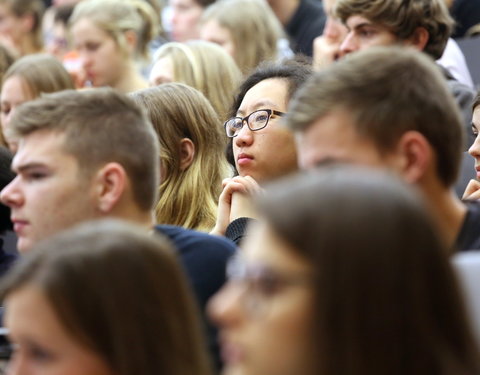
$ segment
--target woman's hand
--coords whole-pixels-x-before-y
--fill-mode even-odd
[[[472,179],[468,184],[462,198],[464,200],[480,200],[480,181],[479,181]]]

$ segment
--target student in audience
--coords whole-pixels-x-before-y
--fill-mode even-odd
[[[155,52],[156,61],[151,71],[149,80],[151,86],[169,82],[180,82],[188,85],[202,92],[209,101],[222,121],[225,120],[234,98],[234,94],[241,81],[241,74],[233,59],[221,48],[213,43],[202,41],[192,41],[184,43],[173,42],[165,44]]]
[[[16,142],[9,139],[6,135],[6,130],[9,126],[10,121],[18,106],[24,103],[34,99],[45,93],[50,93],[74,88],[73,82],[70,76],[61,63],[51,56],[44,54],[32,54],[24,57],[18,60],[8,69],[3,78],[0,96],[0,118],[3,137],[11,150],[15,153],[18,146]]]
[[[168,2],[171,14],[170,23],[170,36],[172,41],[181,42],[185,42],[191,40],[199,39],[199,21],[205,8],[216,1],[214,0],[169,0]]]
[[[161,224],[170,224],[203,231],[211,231],[215,225],[218,197],[221,193],[222,179],[231,176],[231,171],[224,155],[226,139],[218,117],[207,99],[197,90],[181,83],[168,83],[135,92],[129,97],[146,110],[157,134],[160,145],[160,155],[161,183],[159,187],[159,200],[155,207],[156,221]]]
[[[480,200],[480,139],[479,135],[480,125],[480,95],[477,95],[472,106],[473,110],[472,123],[471,122],[472,132],[475,140],[469,149],[469,153],[475,160],[476,179],[472,179],[467,186],[467,187],[463,196],[464,199],[475,200]]]
[[[411,47],[423,52],[435,60],[439,59],[444,52],[453,29],[454,22],[449,13],[444,0],[420,0],[414,1],[392,0],[337,0],[334,10],[336,15],[347,27],[348,32],[340,48],[344,55],[377,46],[398,45]],[[456,101],[462,112],[467,137],[464,146],[465,152],[473,141],[470,130],[471,116],[471,104],[475,95],[474,91],[469,87],[458,82],[445,68],[443,74]]]
[[[225,364],[224,374],[257,375],[326,374],[349,375],[370,374],[423,375],[427,374],[462,375],[476,374],[480,371],[479,352],[473,337],[471,323],[467,318],[461,292],[442,243],[420,198],[390,174],[354,167],[347,168],[335,166],[277,183],[259,200],[260,222],[252,228],[241,253],[228,267],[229,282],[212,300],[209,307],[210,316],[220,327]]]
[[[24,257],[0,285],[6,311],[5,322],[14,351],[8,367],[10,374],[33,374],[41,372],[46,375],[60,374],[121,375],[141,374],[146,375],[162,374],[175,375],[192,374],[211,375],[210,368],[196,308],[172,247],[166,240],[149,236],[140,228],[111,220],[98,223],[92,222],[53,237],[39,245],[33,252]]]
[[[158,142],[153,128],[143,111],[132,100],[115,90],[98,88],[94,90],[68,91],[46,95],[39,99],[26,103],[19,107],[10,124],[11,138],[19,140],[19,149],[12,162],[12,170],[18,174],[13,181],[2,190],[0,197],[3,203],[10,207],[12,220],[18,239],[17,247],[21,253],[30,251],[38,242],[81,222],[100,218],[113,217],[134,222],[151,232],[155,223],[153,211],[156,202],[160,171]],[[230,241],[203,233],[167,225],[158,225],[153,228],[168,237],[176,247],[202,312],[206,301],[223,283],[225,262],[236,249]],[[214,329],[208,326],[210,349],[218,362],[217,344]]]
[[[452,250],[468,250],[480,248],[480,204],[473,202],[463,204],[451,190],[457,178],[462,152],[463,135],[461,116],[443,77],[433,61],[424,54],[409,48],[391,47],[376,47],[357,53],[317,73],[310,81],[306,83],[292,102],[285,121],[296,134],[299,163],[302,168],[311,168],[321,164],[336,161],[370,165],[390,169],[418,188],[422,193],[446,245]]]
[[[140,68],[137,64],[148,57],[148,42],[157,35],[158,20],[151,7],[147,2],[140,0],[84,0],[76,6],[70,20],[70,24],[73,44],[81,59],[84,72],[84,85],[96,87],[109,86],[121,92],[129,92],[148,87],[147,83],[140,73]]]
[[[200,38],[218,44],[231,55],[244,75],[249,75],[261,62],[277,60],[279,56],[279,46],[284,34],[282,26],[268,5],[264,0],[219,0],[207,8],[203,14],[200,24]]]
[[[312,71],[310,66],[293,61],[262,66],[252,73],[241,85],[230,114],[231,118],[224,123],[226,135],[230,140],[227,150],[229,161],[236,169],[238,176],[224,182],[224,189],[219,199],[219,206],[216,225],[212,233],[219,235],[224,235],[239,243],[243,236],[246,223],[245,217],[251,217],[252,212],[249,210],[248,197],[266,182],[290,173],[297,169],[297,153],[293,136],[282,126],[281,119],[286,113],[289,101],[298,88],[309,79]]]
[[[43,47],[43,41],[41,25],[44,8],[44,3],[40,0],[0,0],[0,43],[8,49],[14,56],[18,57],[33,53],[38,53],[42,51]]]

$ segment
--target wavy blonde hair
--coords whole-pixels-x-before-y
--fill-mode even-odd
[[[160,146],[160,156],[162,171],[162,181],[159,188],[159,199],[155,211],[158,223],[176,225],[191,229],[210,231],[215,225],[218,198],[222,188],[221,183],[222,179],[228,176],[230,169],[224,155],[226,141],[221,124],[214,110],[204,95],[197,90],[184,84],[178,83],[168,83],[131,93],[130,97],[139,105],[145,109],[157,133]],[[191,139],[196,150],[192,162],[187,168],[181,169],[180,141],[185,138]]]
[[[221,120],[225,119],[234,98],[234,94],[240,82],[242,77],[241,73],[232,57],[222,48],[216,44],[204,41],[191,41],[186,43],[171,42],[160,47],[156,53],[156,61],[168,57],[172,61],[174,81],[184,83],[197,89],[205,95],[217,113]]]
[[[217,21],[220,26],[226,29],[230,32],[234,46],[234,59],[237,64],[244,75],[249,75],[262,61],[276,60],[278,57],[278,50],[277,46],[279,39],[283,38],[284,34],[282,26],[269,6],[264,0],[220,0],[207,7],[202,16],[201,23],[203,24],[211,20]]]

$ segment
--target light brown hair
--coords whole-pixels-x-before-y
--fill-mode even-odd
[[[72,338],[101,357],[107,364],[113,373],[120,375],[154,375],[158,374],[181,375],[190,374],[209,375],[210,371],[195,304],[181,268],[170,244],[161,236],[148,236],[145,229],[110,220],[88,223],[62,233],[43,242],[21,260],[1,284],[2,299],[13,297],[15,292],[30,286],[39,288],[57,316],[58,321]]]
[[[221,183],[223,178],[228,177],[229,171],[228,164],[223,154],[226,142],[222,127],[218,117],[206,98],[197,90],[181,83],[168,83],[155,87],[138,91],[129,96],[138,104],[145,108],[157,133],[160,146],[160,155],[162,174],[161,183],[159,189],[159,200],[156,206],[156,212],[157,222],[163,224],[172,224],[199,230],[210,231],[215,225],[218,198],[221,192]],[[180,143],[183,138],[191,139],[195,148],[192,163],[185,169],[181,168],[181,154]]]
[[[364,17],[372,22],[385,27],[401,40],[405,40],[413,36],[418,27],[422,27],[428,32],[429,36],[424,52],[431,56],[435,60],[441,57],[454,27],[454,21],[450,15],[445,0],[337,0],[334,9],[334,14],[344,23],[351,17],[356,15]]]
[[[422,134],[434,150],[436,159],[437,176],[446,187],[450,187],[456,180],[462,151],[463,135],[461,115],[440,71],[432,60],[422,53],[409,49],[397,47],[375,47],[355,54],[314,75],[299,91],[293,100],[285,120],[287,125],[296,132],[301,132],[311,126],[318,119],[336,110],[345,111],[352,117],[358,135],[373,140],[380,152],[386,154],[396,146],[401,136],[409,130],[415,130]]]
[[[156,191],[158,184],[159,167],[158,162],[158,146],[153,128],[143,111],[126,96],[111,89],[104,88],[77,92],[71,90],[45,95],[39,99],[22,104],[16,111],[7,130],[9,139],[19,139],[37,131],[45,130],[65,134],[65,151],[75,157],[85,178],[89,178],[103,165],[109,162],[118,162],[125,170],[132,187],[133,199],[139,208],[146,211],[151,210],[156,200]]]
[[[478,373],[480,367],[478,351],[467,316],[461,291],[448,258],[447,252],[420,197],[394,176],[383,171],[349,166],[331,166],[291,179],[284,180],[271,187],[259,200],[260,212],[278,237],[286,242],[295,254],[311,266],[314,313],[311,325],[312,350],[315,354],[316,366],[312,374],[362,375],[380,374],[409,375],[439,374],[446,375],[472,375]]]

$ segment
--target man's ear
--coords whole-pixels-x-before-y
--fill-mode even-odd
[[[115,207],[121,199],[125,191],[127,183],[127,177],[126,172],[122,166],[114,161],[105,165],[97,171],[95,178],[95,192],[97,204],[97,207],[101,213],[106,214],[110,213]]]
[[[416,131],[408,131],[402,135],[397,145],[397,151],[401,158],[400,172],[406,182],[413,184],[417,183],[425,176],[433,161],[432,149],[430,144],[422,134]]]
[[[417,27],[410,38],[406,41],[406,44],[411,46],[420,51],[424,50],[430,38],[429,33],[424,27]]]
[[[195,155],[195,146],[190,138],[183,138],[180,142],[180,168],[182,171],[187,169],[192,163]]]

